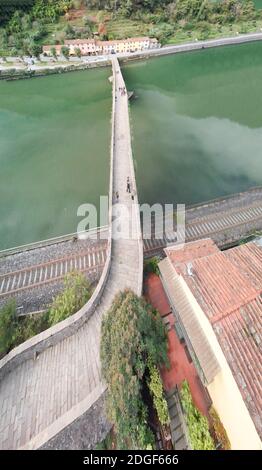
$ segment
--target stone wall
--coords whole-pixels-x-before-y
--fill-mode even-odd
[[[89,301],[76,313],[70,317],[26,341],[15,348],[2,359],[0,361],[0,381],[3,376],[25,361],[31,359],[36,358],[39,353],[63,340],[63,339],[76,333],[79,328],[89,319],[99,304],[105,288],[110,270],[111,262],[111,251],[112,247],[111,238],[112,231],[111,226],[112,213],[113,185],[113,167],[114,145],[115,134],[114,133],[115,111],[115,79],[113,70],[114,83],[112,89],[112,130],[110,150],[110,173],[109,196],[109,233],[108,242],[107,259],[101,277],[93,294]]]
[[[38,449],[43,450],[43,449],[62,450],[87,450],[94,449],[96,445],[102,441],[109,432],[112,426],[108,421],[105,414],[105,406],[106,392],[96,401],[97,402],[83,414],[42,446]]]

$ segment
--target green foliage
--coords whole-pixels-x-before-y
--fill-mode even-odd
[[[156,409],[159,420],[162,425],[166,425],[170,423],[170,421],[167,402],[164,396],[162,381],[159,372],[158,368],[149,360],[148,367],[149,371],[149,375],[148,386],[152,396],[155,409]]]
[[[89,282],[84,275],[76,272],[72,272],[67,275],[64,280],[65,289],[62,293],[57,296],[52,305],[49,311],[49,325],[51,326],[63,320],[71,315],[75,313],[87,302],[91,296],[91,290]]]
[[[0,355],[4,355],[12,349],[31,337],[39,333],[48,327],[48,315],[44,314],[23,316],[18,316],[16,310],[16,303],[12,300],[3,307],[0,311]]]
[[[231,445],[226,431],[214,407],[212,406],[209,412],[211,418],[212,424],[212,434],[216,443],[217,443],[220,449],[225,450],[229,450],[231,449]]]
[[[55,59],[57,56],[57,54],[56,49],[57,48],[53,47],[51,49],[51,54]]]
[[[69,55],[69,48],[65,46],[62,46],[61,49],[61,53],[64,57],[68,59]]]
[[[80,49],[78,48],[76,48],[75,51],[77,57],[80,58],[82,54]]]
[[[149,259],[145,260],[144,265],[144,274],[145,274],[153,273],[159,275],[159,271],[158,264],[160,260],[160,258],[156,256]]]
[[[11,301],[4,306],[0,311],[0,356],[6,354],[12,349],[33,336],[41,332],[60,321],[75,313],[87,302],[91,295],[90,285],[86,278],[81,274],[77,273],[71,273],[65,277],[65,289],[54,301],[50,310],[44,313],[24,316],[18,316],[16,310],[16,305],[15,301]]]
[[[69,24],[68,23],[65,29],[66,37],[68,39],[75,39],[76,35],[74,28]]]
[[[17,323],[16,305],[15,301],[12,300],[4,306],[0,311],[0,354],[6,353],[11,349],[14,339],[16,333]]]
[[[143,300],[128,290],[116,296],[111,308],[104,318],[102,324],[101,349],[100,353],[102,366],[102,373],[108,385],[107,411],[109,419],[114,424],[119,448],[138,449],[146,449],[153,441],[151,432],[147,426],[147,408],[143,401],[142,395],[143,383],[148,357],[152,359],[153,364],[167,363],[167,345],[165,328],[159,315]]]
[[[182,405],[186,418],[189,434],[190,441],[193,448],[193,450],[214,450],[215,446],[209,431],[209,426],[207,418],[201,414],[194,404],[192,398],[190,390],[188,383],[184,380],[180,393]]]

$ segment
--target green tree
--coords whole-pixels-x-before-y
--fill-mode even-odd
[[[147,409],[142,397],[142,390],[147,368],[147,361],[150,356],[153,363],[157,365],[167,363],[167,345],[165,328],[158,313],[142,299],[138,297],[132,292],[128,290],[116,296],[111,308],[105,316],[102,323],[101,352],[102,373],[108,385],[107,406],[108,416],[115,427],[119,448],[138,449],[146,449],[148,445],[152,445],[152,435],[147,426]]]
[[[74,28],[69,24],[68,23],[65,29],[66,37],[66,38],[71,39],[75,39],[76,34]]]
[[[29,45],[29,53],[34,56],[37,57],[39,57],[42,51],[42,46],[33,42]]]
[[[57,57],[57,52],[55,47],[52,47],[50,51],[52,56],[56,59]]]
[[[21,32],[22,28],[22,19],[21,21],[22,12],[18,10],[16,10],[9,23],[8,28],[11,33],[17,33]]]
[[[57,296],[52,305],[49,311],[49,325],[51,326],[63,320],[69,316],[75,313],[88,301],[91,296],[91,288],[89,282],[83,274],[76,272],[72,272],[67,275],[64,280],[65,289],[62,293]]]
[[[81,58],[82,54],[80,49],[79,48],[75,48],[75,53],[78,58]]]
[[[13,299],[5,305],[5,306],[0,309],[0,355],[1,355],[9,351],[12,347],[16,331],[17,325],[16,303]]]
[[[69,58],[69,48],[65,46],[62,46],[61,48],[61,52],[63,56],[67,59]]]

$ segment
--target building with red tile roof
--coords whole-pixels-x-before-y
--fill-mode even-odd
[[[119,40],[115,40],[103,41],[96,39],[75,39],[65,40],[65,46],[69,48],[70,55],[75,55],[78,48],[82,55],[97,55],[102,54],[121,53],[132,52],[150,49],[158,47],[158,43],[157,39],[153,38],[145,37],[136,37],[134,38],[130,38]],[[58,45],[54,46],[50,45],[45,45],[47,46],[43,46],[43,52],[50,55],[53,47],[55,47],[58,54],[61,52],[62,45]]]
[[[165,250],[167,257],[159,263],[162,281],[173,312],[183,331],[193,360],[227,431],[233,449],[261,449],[262,426],[262,249],[260,243],[252,242],[221,252],[211,240],[206,239],[179,246],[169,247]]]

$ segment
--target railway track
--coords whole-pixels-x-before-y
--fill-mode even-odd
[[[90,275],[103,267],[106,260],[107,252],[107,241],[100,241],[93,247],[91,247],[84,251],[75,254],[71,256],[67,256],[16,271],[0,275],[0,299],[6,296],[12,295],[24,290],[41,286],[53,282],[58,282],[62,280],[67,273],[74,271],[83,272]]]
[[[262,220],[262,202],[243,209],[234,209],[218,214],[213,214],[200,217],[186,223],[185,232],[185,236],[186,242],[192,241],[214,235],[255,221]],[[163,238],[159,237],[157,232],[154,238],[147,238],[144,234],[144,250],[147,257],[160,250],[167,246],[167,245],[176,241],[176,238],[172,232],[166,232]]]
[[[43,286],[61,281],[67,273],[77,270],[90,275],[97,273],[103,268],[107,254],[107,240],[99,240],[90,247],[74,254],[31,266],[15,271],[0,275],[0,300],[23,291]],[[202,216],[186,223],[185,234],[187,242],[210,236],[261,220],[262,224],[262,203],[257,203],[251,206],[235,209],[220,213]],[[162,251],[164,247],[177,241],[173,233],[167,232],[163,238],[159,238],[157,232],[153,238],[147,238],[147,234],[144,234],[144,253],[147,258]]]

